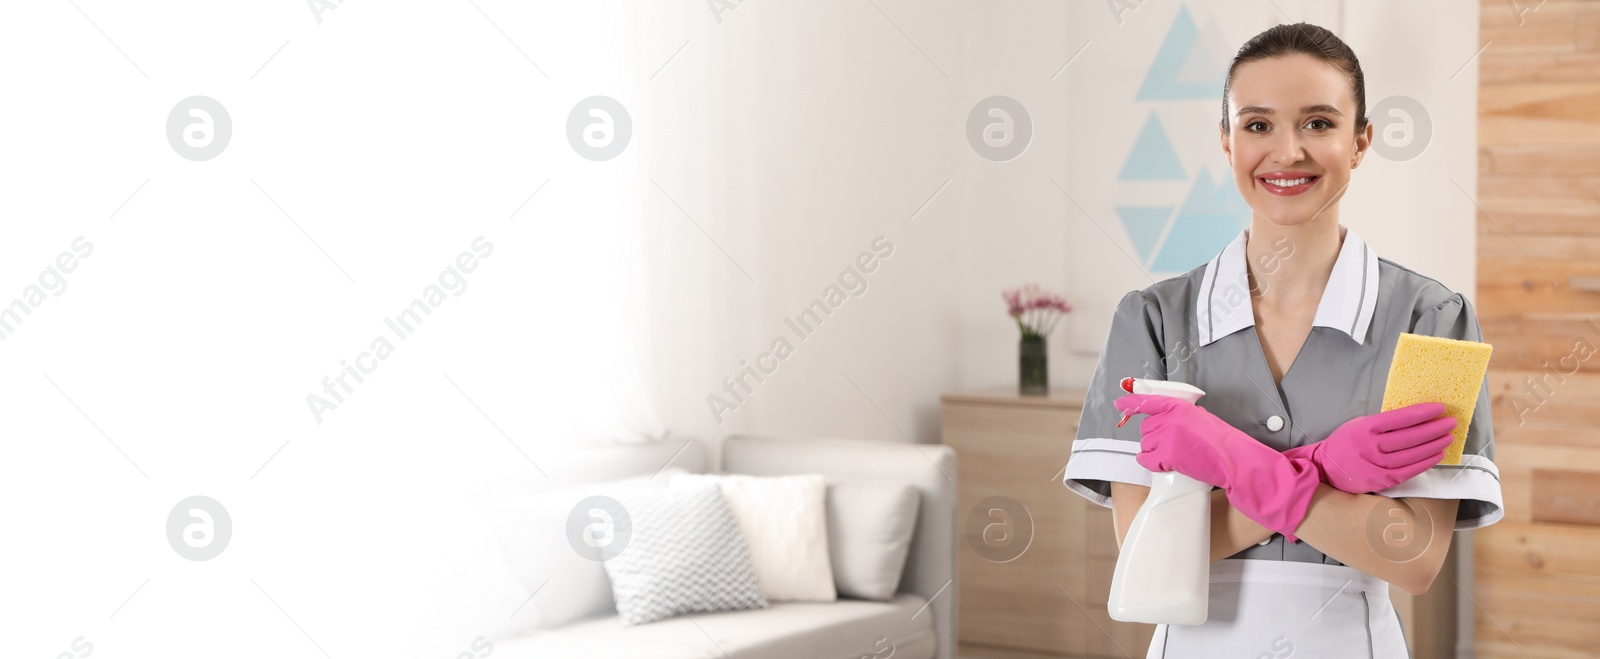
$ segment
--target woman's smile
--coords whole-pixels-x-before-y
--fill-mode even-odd
[[[1272,194],[1282,196],[1294,196],[1302,194],[1312,188],[1322,177],[1318,175],[1302,171],[1273,171],[1256,177],[1256,179],[1266,191]]]

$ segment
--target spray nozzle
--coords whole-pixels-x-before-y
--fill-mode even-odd
[[[1128,392],[1146,395],[1159,395],[1175,397],[1191,403],[1195,402],[1206,393],[1194,386],[1182,382],[1155,380],[1126,377],[1121,380],[1120,385],[1122,389]],[[1131,418],[1132,414],[1125,414],[1119,422],[1116,427],[1120,428]]]

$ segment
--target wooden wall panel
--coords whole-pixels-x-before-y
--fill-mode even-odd
[[[1600,377],[1592,371],[1600,370],[1600,356],[1583,363],[1590,371],[1564,375],[1547,371],[1499,369],[1491,368],[1489,374],[1490,399],[1496,431],[1509,426],[1523,426],[1536,423],[1545,426],[1553,433],[1590,429],[1600,424]],[[1515,336],[1495,337],[1485,334],[1489,343],[1517,341]],[[1505,439],[1497,437],[1497,449]],[[1551,437],[1550,441],[1559,443],[1560,437]],[[1553,355],[1549,360],[1557,361]]]
[[[1506,516],[1499,524],[1475,532],[1474,642],[1477,657],[1593,657],[1600,642],[1600,531],[1592,507],[1600,482],[1600,329],[1600,290],[1594,290],[1600,268],[1600,0],[1485,0],[1480,3],[1481,40],[1489,44],[1480,55],[1478,272],[1477,309],[1486,340],[1496,345],[1489,376],[1496,439],[1495,460],[1499,469]],[[1528,387],[1530,377],[1548,386]]]
[[[1574,200],[1526,199],[1499,201],[1484,199],[1479,201],[1483,212],[1479,213],[1476,233],[1480,238],[1487,237],[1514,239],[1532,235],[1577,236],[1589,236],[1600,235],[1600,206],[1596,205],[1600,198],[1600,185],[1593,191],[1565,188],[1567,194],[1593,194],[1593,199]],[[1535,181],[1543,183],[1545,177],[1500,177],[1524,182],[1531,188],[1536,186]]]
[[[1600,145],[1578,144],[1567,146],[1542,146],[1511,145],[1480,147],[1480,174],[1542,175],[1559,177],[1586,176],[1600,175]]]
[[[1510,233],[1520,232],[1504,213],[1527,210],[1536,213],[1560,213],[1573,215],[1573,222],[1564,226],[1563,231],[1573,233],[1600,232],[1600,226],[1593,222],[1581,222],[1586,218],[1591,220],[1600,219],[1596,214],[1596,203],[1600,198],[1600,176],[1580,176],[1566,175],[1558,178],[1538,176],[1499,175],[1480,171],[1478,186],[1479,201]]]
[[[1558,610],[1562,615],[1591,620],[1600,620],[1600,580],[1550,578],[1517,570],[1486,569],[1480,573],[1477,589],[1490,614],[1494,615],[1501,611],[1527,610],[1532,611]]]
[[[1568,423],[1542,423],[1531,420],[1520,425],[1496,423],[1496,440],[1497,446],[1555,445],[1584,447],[1590,449],[1600,449],[1600,427],[1575,427]]]
[[[1529,314],[1518,316],[1503,315],[1494,309],[1494,304],[1487,313],[1480,298],[1477,308],[1481,327],[1485,336],[1515,336],[1518,341],[1495,344],[1490,363],[1491,369],[1536,371],[1545,368],[1545,364],[1553,362],[1559,364],[1559,358],[1584,348],[1580,342],[1591,344],[1600,350],[1600,332],[1595,327],[1600,321],[1582,314]],[[1600,372],[1600,358],[1592,358],[1581,363],[1579,373]]]
[[[1600,234],[1534,235],[1511,236],[1498,232],[1478,235],[1478,264],[1481,272],[1491,275],[1479,278],[1477,305],[1481,315],[1516,317],[1542,313],[1555,309],[1579,309],[1600,304],[1600,291],[1583,289],[1574,285],[1581,280],[1600,278]],[[1591,329],[1583,334],[1592,343],[1600,340],[1600,330]],[[1555,360],[1559,355],[1552,354],[1548,357]]]
[[[1541,145],[1571,141],[1588,142],[1600,141],[1600,88],[1586,81],[1565,81],[1556,83],[1504,84],[1500,94],[1482,99],[1479,110],[1479,146]]]
[[[1534,471],[1557,469],[1572,471],[1592,472],[1600,482],[1600,465],[1594,465],[1592,460],[1595,450],[1590,447],[1557,446],[1549,445],[1525,445],[1502,440],[1497,442],[1498,448],[1495,461],[1500,473],[1503,500],[1506,510],[1504,519],[1500,524],[1533,522],[1534,480]]]
[[[1493,616],[1480,609],[1477,613],[1476,624],[1480,631],[1479,644],[1492,655],[1481,653],[1477,656],[1509,656],[1544,659],[1594,659],[1595,647],[1600,644],[1600,627],[1591,620],[1524,610],[1507,610]]]
[[[1549,522],[1579,524],[1600,527],[1600,471],[1576,470],[1557,468],[1539,468],[1533,470],[1531,482],[1532,515],[1535,522]]]
[[[1480,5],[1480,36],[1482,41],[1493,43],[1498,55],[1543,56],[1576,52],[1582,23],[1581,0],[1520,0],[1514,3],[1503,0],[1481,0]]]
[[[1600,579],[1600,561],[1595,560],[1595,547],[1600,546],[1600,528],[1583,525],[1505,522],[1478,531],[1475,549],[1477,566],[1481,569],[1499,569],[1523,574],[1564,578],[1577,577],[1579,581]],[[1550,608],[1541,612],[1558,613],[1562,609]],[[1480,599],[1480,605],[1488,605]]]

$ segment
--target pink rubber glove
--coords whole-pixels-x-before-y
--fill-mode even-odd
[[[1232,505],[1254,521],[1294,542],[1297,538],[1294,533],[1306,515],[1313,494],[1319,483],[1319,474],[1309,459],[1288,457],[1239,430],[1201,407],[1173,397],[1129,394],[1116,399],[1115,406],[1126,414],[1148,414],[1141,424],[1141,453],[1135,458],[1139,464],[1152,471],[1175,471],[1223,489]]]
[[[1345,492],[1360,494],[1382,491],[1418,475],[1442,460],[1446,449],[1452,441],[1457,422],[1453,417],[1442,416],[1446,409],[1443,403],[1420,403],[1376,414],[1357,417],[1343,424],[1322,441],[1284,451],[1284,456],[1310,459],[1316,466],[1321,480]]]

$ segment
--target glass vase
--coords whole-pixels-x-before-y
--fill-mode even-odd
[[[1033,336],[1023,338],[1019,344],[1019,394],[1031,396],[1044,396],[1049,394],[1047,359],[1047,345],[1043,337]]]

